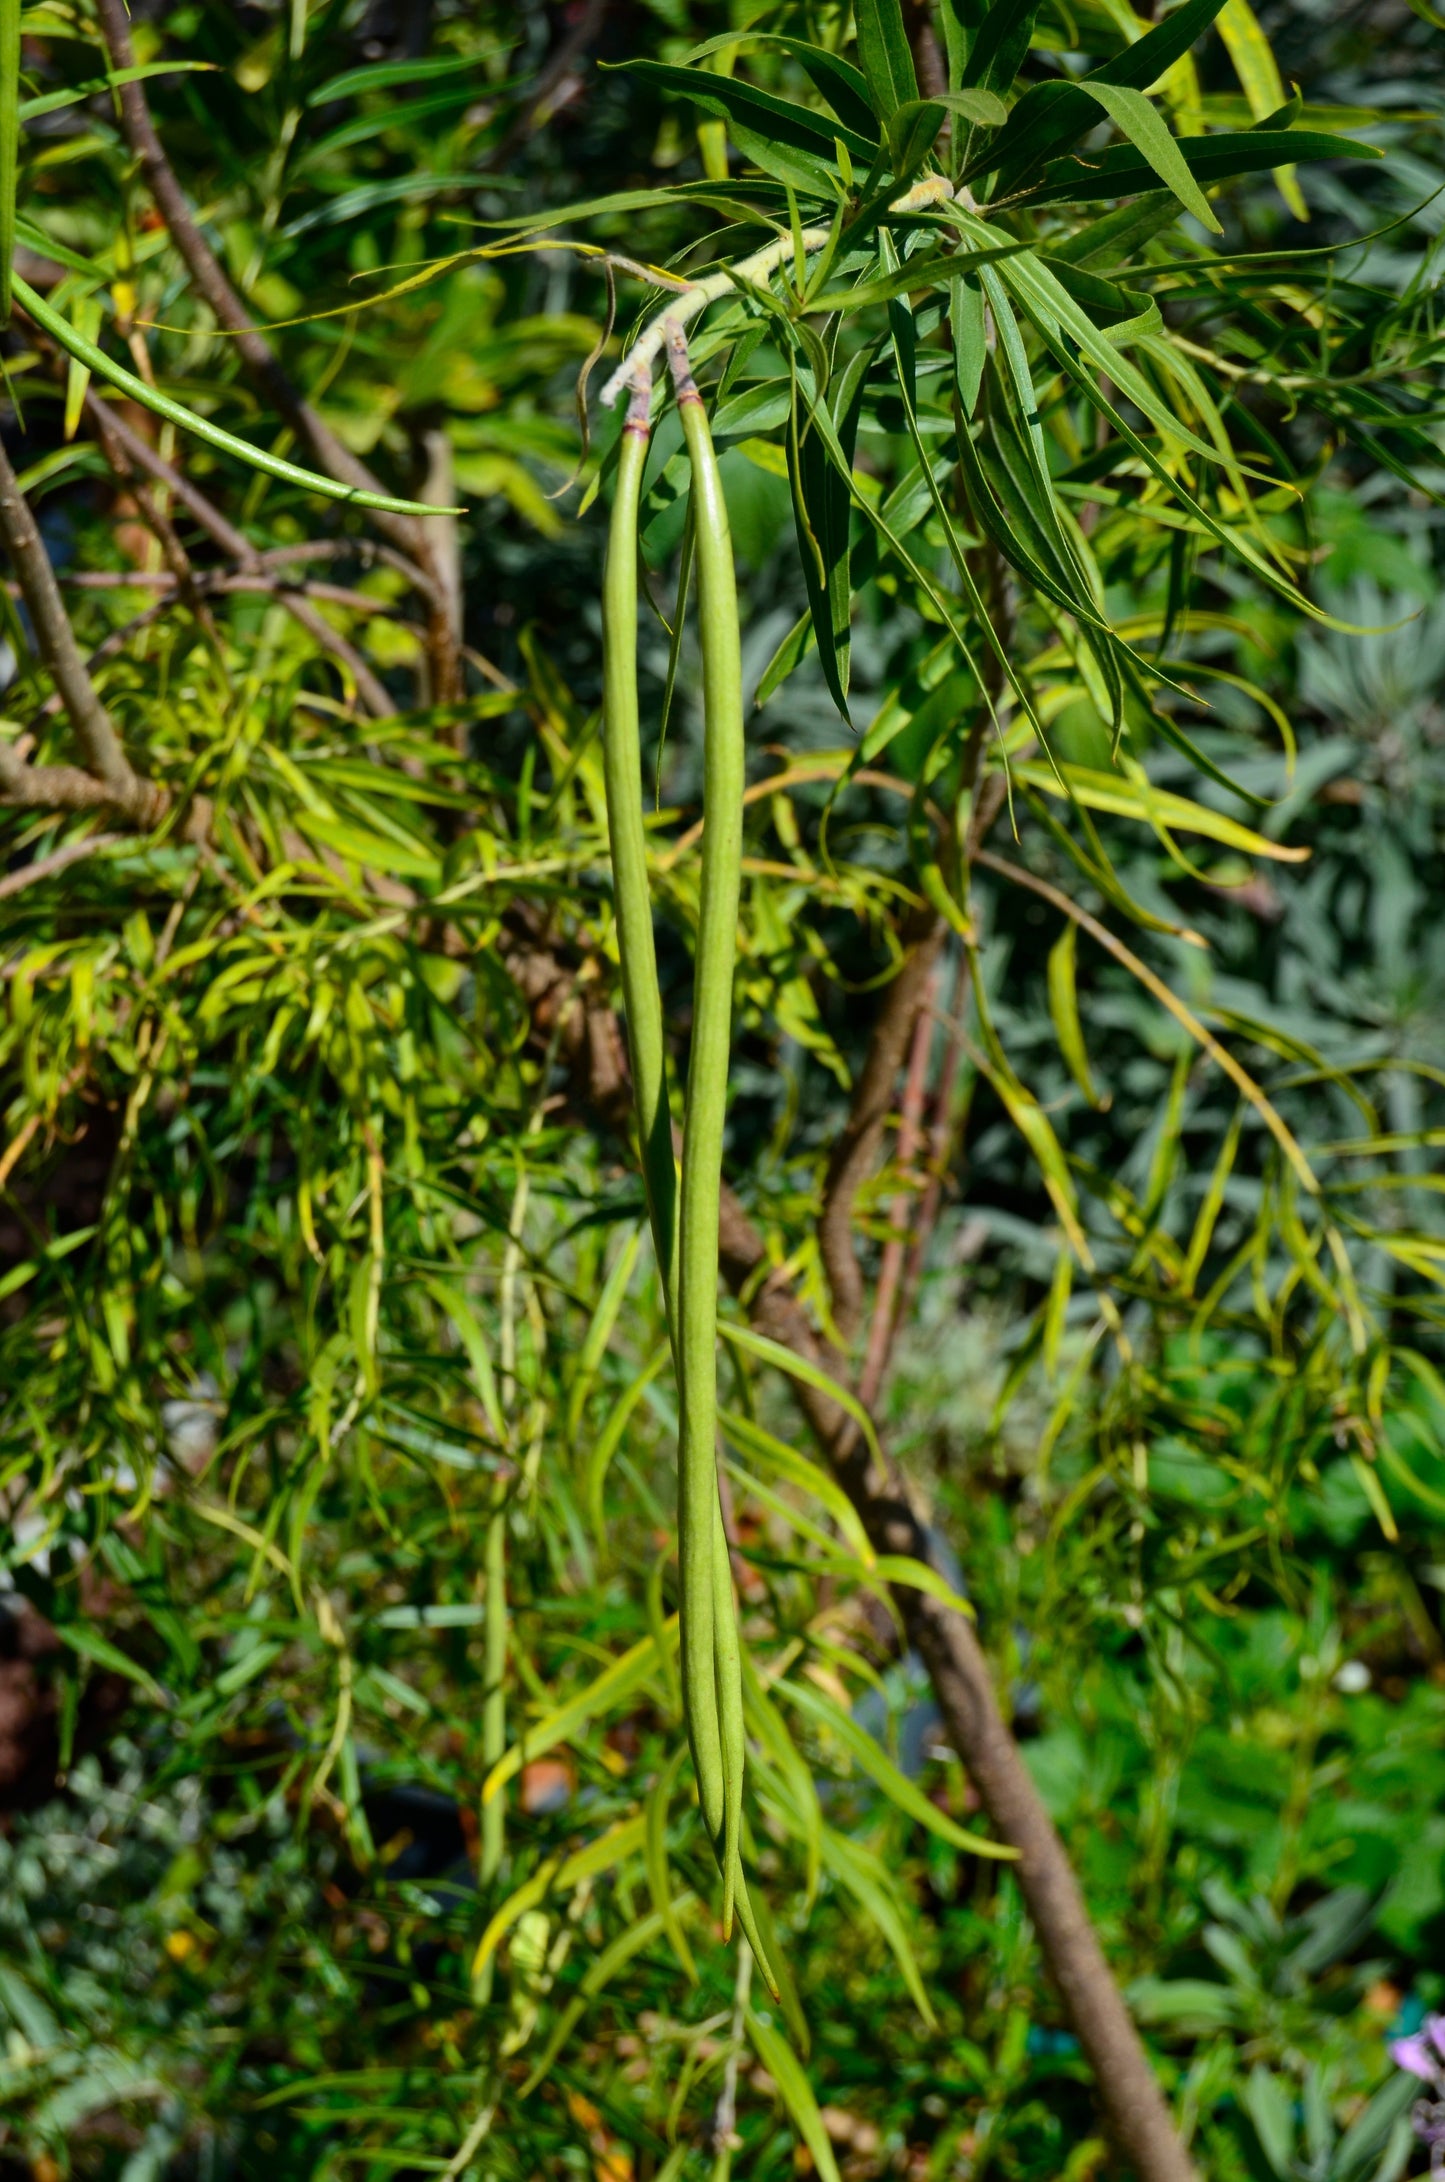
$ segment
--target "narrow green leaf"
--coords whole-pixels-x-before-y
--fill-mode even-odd
[[[639,1225],[628,1235],[610,1270],[582,1345],[568,1397],[566,1427],[568,1440],[574,1442],[593,1381],[613,1332],[637,1258],[643,1231]]]
[[[765,30],[751,29],[721,33],[697,46],[683,57],[683,66],[691,66],[719,51],[743,45],[767,45],[780,49],[796,60],[840,120],[866,137],[877,140],[879,122],[869,102],[867,82],[861,70],[847,58],[801,39]]]
[[[958,1848],[990,1858],[1012,1861],[1017,1854],[1016,1850],[965,1830],[926,1796],[914,1781],[900,1771],[878,1742],[832,1699],[807,1682],[780,1681],[774,1685],[776,1692],[833,1735],[901,1811]]]
[[[911,99],[898,107],[889,117],[887,127],[895,177],[909,176],[922,166],[937,139],[946,118],[946,109],[942,101]]]
[[[1218,30],[1256,123],[1267,124],[1285,105],[1284,87],[1270,43],[1247,0],[1225,0],[1218,17]],[[1294,218],[1304,222],[1310,216],[1292,164],[1285,164],[1276,171],[1276,183]]]
[[[1090,1106],[1101,1111],[1105,1104],[1093,1085],[1078,1007],[1076,983],[1077,928],[1068,921],[1060,938],[1050,952],[1048,960],[1048,986],[1050,1010],[1061,1053],[1075,1083]]]
[[[1191,213],[1213,232],[1222,232],[1222,227],[1190,171],[1158,108],[1138,89],[1106,82],[1097,77],[1084,79],[1078,86],[1099,104],[1149,164],[1157,176]]]
[[[750,2008],[747,2013],[747,2029],[760,2061],[775,2084],[792,2121],[812,2157],[813,2166],[824,2182],[841,2182],[835,2156],[807,2075],[788,2043],[772,2023]]]
[[[56,1636],[71,1649],[94,1664],[126,1679],[142,1690],[152,1701],[163,1704],[168,1702],[166,1693],[150,1673],[86,1621],[61,1621],[54,1625]]]
[[[816,1463],[748,1417],[732,1411],[722,1411],[719,1420],[723,1433],[739,1450],[815,1498],[825,1506],[858,1558],[871,1569],[876,1558],[861,1520],[842,1487]]]
[[[1173,139],[1193,177],[1203,186],[1213,186],[1249,173],[1271,170],[1296,161],[1339,158],[1369,160],[1385,156],[1380,148],[1363,141],[1306,130],[1252,131]],[[1155,170],[1131,147],[1111,146],[1085,160],[1072,156],[1049,162],[1042,181],[1027,191],[1029,203],[1081,202],[1144,192],[1155,186]]]
[[[876,1460],[883,1461],[872,1419],[850,1391],[828,1373],[777,1342],[736,1321],[724,1319],[719,1321],[719,1333],[724,1339],[821,1393],[844,1410],[858,1426]]]
[[[19,118],[22,122],[49,114],[83,102],[107,90],[165,75],[195,72],[217,72],[217,64],[202,60],[185,61],[169,60],[128,67],[88,81],[77,86],[20,101]]]
[[[899,0],[856,0],[855,13],[859,58],[875,111],[887,126],[899,108],[918,100],[919,92],[913,58]]]
[[[607,1473],[636,1407],[671,1354],[669,1342],[663,1340],[623,1392],[589,1455],[584,1479],[583,1502],[600,1544],[605,1541],[606,1533],[603,1494]]]
[[[963,87],[1001,94],[1011,88],[1029,46],[1041,0],[993,0],[969,42],[962,78]],[[944,0],[944,4],[969,31],[968,17],[974,12],[964,0]]]
[[[877,145],[836,118],[763,90],[743,79],[649,60],[622,63],[629,73],[687,98],[714,117],[741,126],[775,144],[812,154],[813,158],[831,162],[835,142],[840,138],[865,170],[873,158]]]
[[[252,468],[314,493],[361,508],[424,517],[466,512],[356,490],[249,445],[142,381],[81,335],[19,276],[14,276],[13,293],[26,312],[70,356],[147,409]]]
[[[661,1667],[662,1646],[650,1635],[629,1649],[580,1693],[543,1718],[514,1744],[491,1770],[483,1784],[481,1800],[485,1806],[527,1762],[575,1735],[599,1714],[633,1694]],[[668,1650],[676,1644],[677,1616],[668,1618],[662,1635]]]
[[[927,1993],[891,1877],[879,1857],[830,1827],[824,1830],[824,1859],[836,1878],[852,1893],[892,1950],[916,2008],[926,2024],[933,2029],[937,2020]]]

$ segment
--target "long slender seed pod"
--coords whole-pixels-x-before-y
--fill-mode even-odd
[[[719,1205],[740,879],[745,758],[738,609],[727,509],[706,414],[690,370],[684,332],[675,326],[669,337],[669,356],[691,471],[705,713],[704,798],[706,815],[695,970],[692,1040],[685,1109],[680,1205],[679,1356],[681,1384],[679,1491],[683,1680],[688,1723],[704,1812],[723,1873],[736,1868],[742,1768],[730,1798],[726,1790],[726,1759],[718,1700],[718,1678],[740,1672],[731,1588],[717,1587],[716,1366]],[[718,1655],[717,1617],[723,1612],[732,1627]]]
[[[723,1937],[730,1938],[735,1897],[741,1878],[741,1815],[746,1742],[742,1698],[740,1642],[735,1612],[729,1550],[717,1496],[714,1491],[713,1611],[715,1676],[725,1782],[723,1883]]]
[[[643,822],[636,664],[638,509],[650,427],[650,382],[645,373],[634,379],[619,458],[604,584],[604,771],[625,1008],[646,1193],[654,1240],[663,1279],[679,1387],[684,1385],[676,1192],[662,1025]],[[683,1544],[682,1614],[685,1706],[705,1826],[720,1853],[726,1830],[725,1779],[713,1667],[711,1534],[708,1530],[705,1598],[699,1604],[695,1582],[690,1592]],[[688,1659],[706,1665],[706,1693],[701,1713],[686,1678]],[[687,1535],[685,1492],[679,1476],[680,1532]]]
[[[604,772],[627,1030],[648,1209],[664,1290],[679,1385],[683,1386],[676,1191],[664,1044],[643,822],[636,651],[638,511],[650,431],[650,374],[644,366],[634,375],[619,460],[604,580]],[[712,1527],[721,1568],[720,1600],[707,1593],[708,1624],[700,1631],[684,1607],[684,1655],[704,1665],[712,1708],[701,1724],[701,1743],[712,1762],[701,1761],[692,1705],[687,1706],[702,1812],[711,1837],[724,1844],[724,1926],[729,1931],[735,1910],[771,1992],[779,1991],[746,1890],[739,1859],[744,1748],[740,1657],[709,1433]],[[715,1387],[715,1330],[705,1383]],[[716,1266],[716,1191],[714,1187],[712,1265]],[[723,1631],[722,1657],[715,1657],[714,1627]],[[727,967],[729,1001],[733,949],[729,932]],[[741,746],[740,696],[736,708],[736,737]],[[713,491],[708,507],[722,507],[721,494]]]
[[[676,1180],[666,1079],[665,1050],[644,834],[637,683],[637,537],[640,494],[650,435],[650,378],[645,370],[633,381],[620,451],[604,578],[604,774],[627,1034],[648,1210],[674,1342],[677,1322]]]

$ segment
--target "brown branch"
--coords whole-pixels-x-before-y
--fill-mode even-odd
[[[0,744],[0,801],[11,807],[81,811],[115,810],[141,826],[152,824],[164,806],[163,792],[132,775],[134,789],[124,793],[91,773],[72,766],[34,766],[17,757],[12,748]],[[139,790],[151,800],[141,809],[134,790]]]
[[[42,661],[51,675],[88,770],[76,780],[91,780],[91,806],[102,804],[123,812],[142,825],[154,823],[165,803],[160,791],[136,774],[124,752],[116,726],[97,695],[78,646],[50,562],[5,450],[0,444],[0,537],[15,569]],[[16,776],[29,770],[9,751],[0,767],[0,785],[13,801],[42,801],[33,782],[20,786]],[[50,770],[75,793],[66,768]],[[68,807],[82,807],[66,796]]]
[[[897,976],[887,988],[853,1097],[849,1118],[835,1146],[825,1179],[817,1232],[836,1322],[844,1341],[851,1343],[861,1324],[866,1296],[853,1235],[853,1215],[857,1193],[873,1169],[893,1102],[895,1082],[948,928],[943,919],[931,910],[918,916],[904,932],[908,950]]]
[[[32,885],[53,876],[75,863],[121,843],[127,837],[114,833],[101,832],[68,842],[45,857],[40,858],[0,879],[0,898],[10,898]]]
[[[968,956],[960,955],[928,1134],[927,1182],[914,1218],[895,1325],[904,1323],[920,1280],[928,1243],[938,1218],[954,1137],[954,1098],[963,1050],[963,1022],[971,974]]]
[[[910,0],[906,12],[906,27],[914,59],[919,91],[923,98],[940,97],[948,92],[948,76],[932,18],[930,0]],[[941,134],[946,136],[948,125],[946,121]]]
[[[916,1200],[906,1189],[894,1196],[889,1215],[890,1233],[881,1255],[868,1343],[858,1385],[859,1399],[870,1413],[876,1406],[898,1321],[910,1220]],[[938,980],[935,966],[916,1016],[901,1108],[896,1157],[900,1169],[906,1174],[920,1147],[929,1062],[934,1032],[933,997]]]
[[[113,444],[121,457],[141,468],[176,497],[220,548],[247,570],[264,566],[259,550],[195,486],[161,456],[110,405],[100,400],[93,388],[87,391],[85,409],[104,451]],[[276,593],[294,620],[348,672],[364,705],[375,718],[389,717],[397,711],[393,699],[360,653],[305,598],[280,587]],[[202,588],[203,579],[196,579],[196,589]]]
[[[157,135],[142,84],[131,81],[118,89],[124,132],[163,221],[196,287],[221,325],[232,337],[245,368],[278,413],[308,447],[321,470],[352,489],[376,494],[385,490],[366,465],[350,451],[297,390],[206,241]],[[460,658],[432,548],[421,519],[375,509],[365,511],[372,525],[417,563],[426,578],[435,703],[454,702],[462,695]],[[125,0],[97,0],[97,14],[113,68],[118,72],[135,66]]]

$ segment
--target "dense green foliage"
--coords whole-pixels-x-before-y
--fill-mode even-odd
[[[39,805],[4,812],[0,1422],[19,1710],[0,1858],[0,2165],[47,2176],[720,2175],[1081,2178],[1119,2171],[1015,1883],[898,1630],[860,1523],[800,1432],[787,1369],[726,1302],[719,1369],[751,1740],[745,1847],[783,1996],[771,2005],[717,1929],[720,1886],[692,1790],[674,1654],[676,1398],[636,1159],[607,1091],[619,975],[598,731],[602,540],[621,418],[595,405],[641,291],[625,260],[701,274],[786,237],[774,286],[724,294],[694,330],[742,576],[750,752],[726,1177],[825,1335],[841,1300],[817,1222],[881,991],[929,905],[947,925],[921,1046],[923,1147],[888,1155],[857,1198],[864,1265],[918,1237],[878,1423],[927,1508],[949,1585],[973,1601],[999,1689],[1203,2174],[1355,2182],[1425,2171],[1386,2035],[1445,1999],[1445,1389],[1439,1332],[1445,610],[1438,606],[1440,29],[1432,10],[1263,11],[1274,57],[1239,0],[1200,41],[1154,102],[1107,103],[1147,22],[1123,4],[1055,7],[984,69],[975,9],[939,11],[959,104],[909,112],[913,60],[832,5],[789,7],[680,67],[747,14],[680,0],[560,18],[472,1],[136,10],[146,97],[206,235],[332,429],[402,500],[460,498],[465,689],[445,692],[418,585],[363,517],[127,401],[116,409],[243,537],[227,548],[184,503],[114,471],[81,343],[254,449],[315,471],[189,278],[124,134],[89,8],[50,0],[24,12],[16,296],[6,440],[130,763],[171,798],[153,825]],[[644,506],[643,726],[659,793],[648,833],[670,1056],[685,1079],[698,877],[701,697],[687,602],[688,468],[674,409],[659,408]],[[70,765],[76,740],[12,593],[6,750]],[[488,1532],[506,1548],[505,1735],[488,1725]],[[889,210],[927,161],[997,198]],[[572,386],[606,335],[584,442]],[[999,99],[1045,117],[1032,151]]]

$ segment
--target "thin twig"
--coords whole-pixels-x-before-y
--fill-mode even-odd
[[[98,833],[68,842],[50,854],[0,878],[0,898],[10,898],[29,886],[47,879],[77,862],[123,842],[126,837],[115,833]]]
[[[0,534],[18,578],[41,658],[54,681],[85,763],[116,808],[152,812],[156,791],[138,778],[123,750],[118,731],[94,689],[61,598],[54,572],[5,450],[0,445]]]
[[[369,494],[384,490],[365,464],[350,451],[295,388],[267,339],[256,325],[203,234],[157,135],[141,82],[122,83],[118,91],[125,134],[168,231],[196,287],[234,343],[245,368],[292,430],[307,444],[320,468],[339,482]],[[384,510],[368,510],[372,525],[396,544],[419,566],[427,591],[435,702],[453,702],[462,695],[460,660],[446,593],[423,521]],[[125,0],[97,0],[97,13],[113,68],[119,73],[135,67]]]
[[[876,1405],[895,1334],[910,1220],[916,1200],[914,1193],[905,1189],[894,1196],[889,1213],[890,1234],[882,1252],[867,1349],[859,1381],[859,1399],[870,1412]],[[906,1175],[920,1147],[929,1060],[933,1041],[933,995],[938,978],[935,965],[916,1016],[907,1076],[901,1105],[896,1157],[901,1172]]]
[[[873,1167],[893,1103],[895,1083],[948,928],[942,917],[931,910],[919,916],[906,933],[907,952],[898,974],[887,988],[855,1089],[848,1120],[835,1146],[826,1174],[817,1232],[837,1325],[845,1342],[851,1342],[861,1322],[866,1294],[852,1229],[857,1194]]]
[[[246,570],[261,566],[261,556],[244,534],[116,412],[90,389],[86,398],[86,412],[103,444],[107,438],[183,503],[214,541]],[[289,589],[277,593],[288,614],[325,650],[333,656],[351,678],[366,709],[377,719],[393,715],[397,708],[388,691],[356,648],[319,613],[315,606]],[[196,578],[198,590],[205,580]]]

